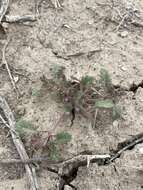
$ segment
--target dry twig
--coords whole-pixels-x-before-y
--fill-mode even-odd
[[[6,15],[4,20],[2,21],[10,23],[17,22],[29,22],[27,21],[33,22],[37,20],[36,17],[36,15],[22,15],[24,16],[16,15],[12,16],[14,15],[9,16],[11,15]]]
[[[61,8],[61,4],[60,4],[59,0],[55,0],[54,3],[55,8],[58,9],[56,8]]]
[[[125,14],[122,18],[116,29],[116,31],[118,31],[122,25],[123,25],[125,20],[128,16],[128,14]]]
[[[5,67],[7,71],[12,85],[14,90],[15,90],[17,97],[21,96],[20,95],[20,93],[16,85],[10,70],[9,67],[8,63],[7,63],[5,55],[6,49],[10,40],[8,39],[4,45],[3,49],[2,50],[2,64],[6,66]]]
[[[96,128],[96,123],[98,111],[98,109],[96,109],[94,114],[93,123],[92,125],[94,129],[95,126]]]
[[[0,107],[4,114],[8,122],[9,123],[5,126],[11,130],[9,130],[12,137],[13,142],[16,147],[17,150],[20,156],[21,160],[25,160],[30,158],[28,156],[27,154],[23,144],[18,134],[16,133],[15,128],[15,119],[11,110],[5,99],[0,96]],[[35,170],[34,166],[26,164],[25,163],[25,168],[27,175],[30,187],[30,190],[37,190],[39,189],[35,172]],[[1,116],[1,118],[5,125],[7,123],[5,119]]]
[[[0,24],[7,11],[9,4],[9,0],[1,0],[0,5]]]
[[[94,162],[95,160],[102,159],[109,159],[110,157],[110,155],[109,154],[101,155],[84,155],[80,154],[76,156],[75,156],[72,158],[67,159],[62,161],[53,161],[51,160],[47,157],[40,157],[28,159],[22,159],[24,160],[16,159],[10,159],[0,160],[0,164],[28,164],[36,162],[39,163],[44,162],[48,165],[46,166],[50,165],[55,166],[53,165],[57,166],[62,167],[60,166],[68,165],[75,162],[84,162],[88,163],[90,159],[90,162]]]
[[[112,155],[111,160],[110,158],[108,163],[113,162],[116,158],[120,157],[120,156],[124,151],[128,150],[138,144],[143,142],[143,136],[139,138],[132,141],[121,149],[113,156]]]

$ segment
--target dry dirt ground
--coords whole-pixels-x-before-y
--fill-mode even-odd
[[[37,14],[37,6],[40,15],[35,22],[9,23],[2,22],[5,32],[1,29],[0,34],[0,58],[2,61],[2,49],[8,37],[10,39],[5,56],[14,77],[18,80],[16,84],[22,96],[17,99],[5,68],[0,67],[0,95],[5,97],[14,113],[16,118],[21,117],[31,122],[38,130],[49,131],[53,133],[65,130],[69,132],[72,136],[71,142],[66,145],[62,153],[63,157],[67,158],[89,149],[95,153],[108,153],[112,150],[117,149],[118,144],[133,136],[143,132],[143,45],[143,0],[64,0],[60,1],[61,9],[54,7],[54,0],[11,0],[8,9],[7,15],[14,15]],[[113,122],[104,116],[98,116],[95,129],[91,127],[91,123],[82,117],[76,117],[72,126],[68,128],[70,121],[70,117],[65,118],[57,125],[57,123],[64,112],[62,105],[54,101],[49,95],[48,91],[44,92],[39,100],[31,95],[32,89],[40,89],[42,85],[40,78],[43,74],[48,78],[50,75],[50,67],[55,63],[66,67],[66,78],[73,76],[79,78],[87,74],[95,77],[99,77],[99,72],[101,68],[105,68],[111,75],[113,84],[117,87],[124,89],[124,93],[120,96],[119,103],[121,108],[122,118]],[[143,145],[139,144],[131,150],[125,151],[120,158],[116,159],[114,163],[106,166],[99,166],[96,164],[92,164],[88,167],[80,167],[78,171],[77,176],[71,183],[79,190],[139,190],[143,189]],[[22,166],[9,165],[11,166],[0,166],[0,190],[28,190],[24,171]],[[0,133],[0,158],[18,158],[17,152],[13,144],[10,135],[8,138],[5,131],[1,128]],[[42,169],[37,174],[41,190],[54,190],[59,188],[56,187],[58,179],[57,175]],[[65,186],[65,190],[70,190],[70,187]]]

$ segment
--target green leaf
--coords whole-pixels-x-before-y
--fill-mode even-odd
[[[108,108],[113,108],[115,105],[112,100],[108,99],[104,100],[97,100],[95,104],[95,107],[98,108],[105,108],[110,109]]]
[[[87,75],[83,77],[82,76],[81,83],[82,84],[85,86],[93,84],[94,80],[94,78],[90,76]]]
[[[56,136],[57,143],[59,143],[63,144],[68,142],[71,141],[72,137],[69,133],[65,132],[60,132],[62,133],[58,133]]]
[[[34,129],[32,124],[28,121],[21,119],[17,122],[16,123],[16,131],[20,133],[21,134],[23,134],[27,132],[32,132],[36,130]]]

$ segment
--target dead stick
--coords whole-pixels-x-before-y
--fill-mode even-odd
[[[8,73],[11,83],[17,95],[18,98],[20,94],[17,87],[16,86],[15,82],[12,75],[7,62],[5,56],[6,49],[10,40],[9,38],[4,45],[4,46],[2,50],[2,64],[4,64]]]
[[[118,26],[117,25],[116,31],[118,31],[123,24],[128,15],[129,14],[125,14],[122,19]]]
[[[92,128],[96,127],[96,122],[98,113],[98,109],[96,109],[94,115],[93,122],[92,126],[94,127]]]
[[[20,138],[18,133],[16,133],[15,128],[15,124],[16,124],[14,116],[10,108],[5,99],[0,96],[0,108],[3,110],[4,114],[8,121],[8,125],[10,129],[10,133],[12,137],[13,142],[16,147],[17,150],[20,156],[21,160],[24,160],[29,159],[29,158],[22,142]],[[32,169],[34,166],[26,164],[25,163],[25,167],[28,179],[29,180],[30,190],[37,190],[40,188],[37,186],[38,182],[37,184],[37,179],[35,175],[35,171],[34,174]],[[7,121],[3,122],[6,123],[6,122]]]
[[[47,158],[42,158],[38,157],[40,158],[34,158],[22,160],[20,159],[8,159],[0,160],[0,164],[5,164],[3,165],[8,164],[30,164],[36,162],[36,163],[40,163],[45,161],[47,165],[55,165],[53,164],[57,165],[59,162],[52,161]]]
[[[61,161],[53,161],[46,157],[40,157],[28,159],[23,160],[17,159],[10,159],[0,160],[0,164],[28,164],[32,163],[37,162],[39,163],[44,162],[48,165],[59,166],[63,164],[67,164],[77,161],[86,161],[90,160],[89,161],[101,159],[109,159],[110,157],[111,156],[107,154],[103,155],[80,155],[80,154],[76,156],[72,158],[71,158]]]
[[[54,5],[56,9],[58,8],[62,8],[61,7],[59,0],[54,0]]]
[[[131,148],[132,147],[136,146],[135,145],[143,142],[143,137],[140,137],[142,138],[137,138],[139,139],[135,140],[126,146],[124,147],[115,154],[115,155],[110,158],[112,159],[108,159],[110,160],[106,163],[114,162],[113,161],[117,158],[125,151]]]
[[[27,22],[28,21],[33,22],[37,20],[36,17],[36,15],[22,15],[24,16],[17,15],[14,16],[14,15],[9,16],[11,15],[6,15],[4,19],[2,21],[10,23],[17,22]]]
[[[9,4],[9,0],[1,0],[0,3],[0,24],[7,11]]]

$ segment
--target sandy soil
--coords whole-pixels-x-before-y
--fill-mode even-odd
[[[50,0],[43,1],[35,0],[11,0],[7,15],[13,15],[36,14],[35,5],[39,4],[39,9],[40,16],[35,22],[17,23],[2,23],[5,28],[5,35],[0,29],[0,49],[2,50],[5,41],[10,37],[10,41],[6,50],[6,58],[14,77],[18,78],[17,85],[22,95],[19,99],[17,99],[5,68],[0,67],[0,95],[4,96],[8,102],[14,113],[16,118],[22,117],[32,123],[36,129],[56,133],[64,130],[69,132],[72,136],[72,140],[64,149],[62,153],[65,158],[70,157],[86,150],[91,150],[96,153],[108,153],[112,150],[116,149],[119,143],[124,141],[134,135],[142,133],[143,119],[143,56],[142,52],[143,48],[143,0],[115,0],[111,1],[99,0],[65,0],[61,1],[62,9],[56,9]],[[118,100],[122,111],[122,118],[114,122],[104,115],[99,117],[95,128],[91,128],[91,123],[85,119],[77,116],[72,127],[68,127],[70,123],[70,117],[67,115],[59,125],[56,125],[64,112],[63,106],[52,99],[48,91],[44,91],[39,100],[31,95],[32,89],[41,89],[42,84],[40,77],[44,75],[49,78],[50,74],[50,67],[55,63],[66,67],[66,77],[70,79],[72,75],[79,79],[83,76],[87,74],[98,78],[100,69],[105,68],[111,75],[113,84],[125,90]],[[92,163],[89,168],[81,167],[78,171],[77,177],[72,183],[80,190],[126,190],[130,189],[135,190],[139,190],[143,189],[143,178],[142,144],[136,146],[133,150],[128,150],[112,164],[107,166],[98,166]],[[0,190],[27,190],[27,184],[24,170],[22,166],[10,166],[4,167],[0,166]],[[17,153],[10,137],[1,128],[0,133],[0,158],[18,158]],[[38,173],[38,177],[41,190],[51,190],[58,189],[56,186],[58,179],[57,175],[41,169]],[[65,190],[70,190],[70,187],[65,186]],[[0,59],[2,59],[2,51],[0,51]],[[127,19],[123,21],[124,14]],[[83,54],[77,55],[79,53]]]

